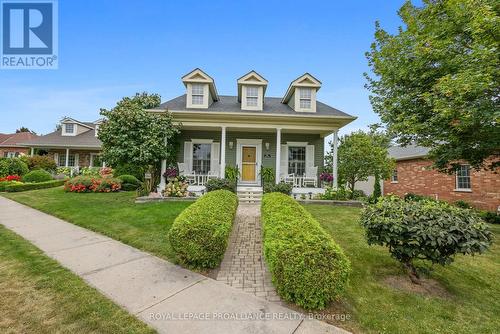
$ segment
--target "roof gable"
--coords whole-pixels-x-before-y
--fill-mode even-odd
[[[209,85],[210,92],[214,101],[217,101],[219,98],[214,79],[207,74],[202,70],[200,68],[196,68],[182,77],[181,79],[185,86],[187,87],[188,82],[189,83],[204,83]]]
[[[320,81],[310,74],[307,72],[300,76],[296,79],[291,82],[282,100],[282,103],[288,103],[288,102],[293,94],[296,87],[306,87],[313,88],[317,90],[321,88],[322,83]]]

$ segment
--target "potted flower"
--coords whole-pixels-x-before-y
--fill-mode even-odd
[[[323,187],[325,187],[332,183],[333,181],[333,175],[327,172],[322,172],[320,175],[320,179],[322,182]]]
[[[163,176],[168,181],[172,181],[178,176],[178,172],[176,168],[174,167],[168,167],[164,173]]]

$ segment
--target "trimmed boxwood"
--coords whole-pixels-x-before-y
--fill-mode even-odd
[[[50,180],[52,181],[48,181],[36,183],[14,183],[6,186],[5,189],[6,192],[18,192],[32,190],[43,189],[57,187],[62,186],[65,182],[65,180]]]
[[[33,170],[22,177],[23,182],[42,182],[49,181],[53,179],[51,174],[48,172],[44,170]]]
[[[341,249],[330,236],[311,215],[308,211],[292,198],[282,193],[272,193],[263,195],[262,206],[262,214],[264,237],[264,254],[270,270],[274,284],[279,295],[286,300],[308,309],[322,309],[330,302],[338,298],[345,290],[351,269],[350,262]]]
[[[223,257],[231,230],[238,203],[237,196],[232,192],[225,190],[217,190],[206,194],[201,197],[194,203],[187,208],[176,218],[168,235],[171,245],[179,262],[190,267],[199,268],[213,268],[219,265]]]

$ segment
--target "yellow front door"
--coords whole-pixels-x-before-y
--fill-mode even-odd
[[[244,146],[242,148],[242,170],[241,175],[242,181],[252,182],[256,180],[256,147]]]

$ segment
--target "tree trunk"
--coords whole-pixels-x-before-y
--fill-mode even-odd
[[[419,284],[421,283],[419,274],[418,273],[411,260],[409,261],[408,261],[403,264],[405,268],[406,269],[410,279],[414,284]]]
[[[352,181],[351,183],[350,181],[350,188],[351,192],[349,197],[351,198],[349,199],[353,199],[354,198],[355,182],[356,181]]]

